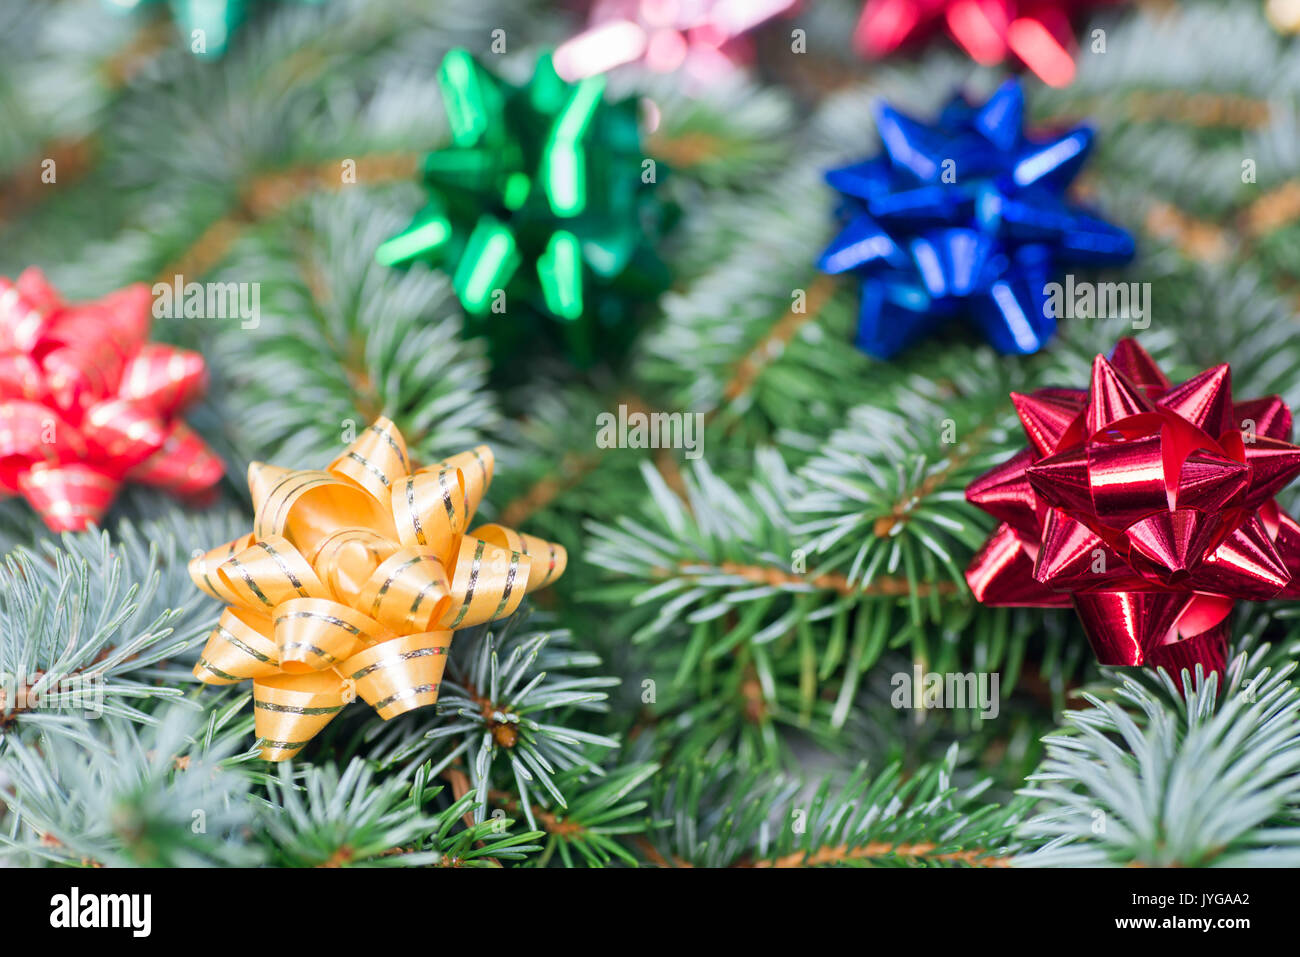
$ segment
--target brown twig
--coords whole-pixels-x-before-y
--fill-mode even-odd
[[[295,200],[313,191],[337,190],[350,183],[343,180],[343,164],[350,159],[339,158],[289,169],[269,172],[254,178],[240,193],[231,212],[210,224],[182,254],[159,273],[159,281],[170,281],[174,275],[198,276],[208,272],[224,255],[248,226],[281,211]],[[377,154],[355,158],[355,182],[368,184],[394,181],[412,178],[419,163],[417,154],[400,152]]]
[[[467,774],[459,768],[454,766],[450,766],[442,771],[441,775],[448,783],[452,790],[453,800],[458,801],[471,790],[472,786]],[[467,811],[462,819],[467,827],[474,827],[473,811]]]
[[[730,866],[737,868],[756,869],[786,869],[825,866],[835,864],[895,857],[904,857],[938,863],[962,863],[973,867],[996,868],[1011,867],[1009,859],[977,849],[936,853],[937,846],[931,843],[893,844],[886,842],[871,842],[860,846],[841,845],[821,847],[810,851],[799,851],[770,860],[742,860]],[[644,837],[637,839],[635,843],[650,863],[662,868],[694,868],[693,864],[680,858],[667,859]]]
[[[1176,245],[1185,256],[1203,263],[1222,262],[1228,257],[1231,243],[1225,230],[1215,225],[1196,220],[1172,205],[1158,201],[1152,201],[1143,224],[1147,233]]]
[[[741,864],[736,866],[758,868],[799,868],[899,856],[934,862],[963,863],[971,866],[995,868],[1011,867],[1009,859],[993,855],[978,849],[937,853],[937,846],[931,843],[893,844],[886,842],[872,842],[856,847],[846,845],[826,846],[810,851],[800,851],[774,859]]]
[[[725,562],[705,567],[684,561],[674,569],[656,568],[651,570],[651,578],[664,579],[676,576],[697,577],[722,573],[740,577],[755,583],[775,586],[788,585],[811,585],[817,589],[834,591],[843,596],[859,595],[897,597],[912,595],[925,597],[931,594],[948,595],[957,593],[957,587],[953,582],[919,583],[913,585],[903,578],[885,576],[876,579],[866,587],[850,583],[846,576],[838,573],[829,573],[811,578],[774,567]]]
[[[45,160],[54,160],[56,174],[64,185],[79,179],[91,169],[97,154],[98,141],[94,135],[51,141],[37,150],[37,155],[14,171],[0,187],[0,223],[32,205],[44,184],[42,177]],[[103,64],[101,71],[109,93],[120,90],[137,74],[146,61],[172,40],[172,25],[161,20],[142,26],[129,44]]]
[[[877,537],[884,538],[894,533],[897,528],[907,522],[911,511],[917,503],[930,495],[958,469],[962,467],[983,449],[981,441],[990,428],[989,423],[978,425],[959,448],[955,450],[943,467],[926,477],[918,487],[898,500],[889,514],[877,518],[873,524],[873,532]]]
[[[508,503],[501,512],[500,523],[509,527],[520,527],[532,515],[550,504],[561,495],[577,487],[605,461],[604,449],[596,449],[587,453],[565,452],[554,474],[549,474],[539,479],[522,494]],[[668,449],[659,449],[654,456],[656,466],[666,483],[682,497],[685,493],[685,486],[677,463]],[[638,412],[649,413],[650,407],[635,394],[619,398],[618,403],[627,406],[629,413]]]
[[[14,707],[8,711],[7,693],[4,688],[0,688],[0,731],[12,725],[20,715],[36,710],[29,704]],[[83,676],[88,671],[109,658],[117,648],[111,645],[104,648],[87,664],[60,676],[60,681],[70,678]],[[25,682],[21,689],[15,689],[16,699],[30,703],[32,690],[47,674],[43,671],[35,671],[33,675],[34,681]],[[123,662],[130,661],[137,657],[133,654],[126,657]]]
[[[817,317],[831,297],[835,287],[833,278],[827,275],[819,275],[808,290],[802,311],[796,312],[793,305],[762,339],[756,344],[736,366],[723,392],[725,399],[730,403],[748,392],[763,370],[775,359],[781,355],[788,344],[806,323]]]
[[[703,131],[688,131],[674,137],[650,136],[647,142],[647,152],[657,159],[661,159],[678,168],[690,168],[708,160],[716,159],[725,153],[727,145],[723,138]]]
[[[537,805],[531,805],[534,818],[544,830],[557,836],[568,837],[585,832],[585,828],[576,822],[562,820],[553,813]],[[503,809],[513,811],[521,809],[521,803],[515,796],[501,790],[492,790],[490,794],[491,799],[501,805]]]
[[[92,167],[96,152],[94,143],[88,138],[58,140],[47,144],[39,151],[41,155],[32,158],[15,169],[0,189],[0,223],[12,218],[25,209],[35,204],[37,196],[45,189],[53,185],[43,180],[46,161],[52,162],[56,181],[65,184],[81,177]]]
[[[1270,107],[1266,100],[1234,94],[1218,94],[1206,92],[1191,93],[1175,90],[1137,90],[1125,95],[1122,100],[1094,98],[1087,98],[1073,105],[1071,110],[1054,114],[1050,118],[1055,124],[1077,121],[1096,114],[1102,108],[1119,108],[1127,119],[1139,122],[1172,122],[1205,128],[1219,127],[1248,130],[1266,125],[1270,118]]]

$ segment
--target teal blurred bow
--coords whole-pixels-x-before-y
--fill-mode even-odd
[[[224,54],[235,31],[242,23],[251,7],[267,0],[165,0],[176,26],[196,56],[207,59],[216,59]],[[132,11],[164,0],[104,0],[106,6],[117,11]],[[301,3],[319,3],[325,0],[297,0]],[[196,48],[195,39],[202,39]]]

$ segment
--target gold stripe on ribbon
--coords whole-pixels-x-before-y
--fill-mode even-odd
[[[367,429],[337,458],[327,467],[330,472],[343,476],[365,489],[380,502],[387,503],[394,485],[409,473],[407,451],[403,438],[390,420],[382,417]]]
[[[481,445],[471,450],[453,455],[433,468],[447,468],[458,469],[462,472],[464,480],[463,520],[462,529],[468,527],[479,504],[493,477],[494,465],[494,456],[489,446]]]
[[[531,566],[529,556],[467,536],[462,538],[451,582],[451,603],[440,621],[444,627],[452,630],[468,627],[508,616],[516,610],[523,597]]]
[[[275,674],[280,670],[278,650],[273,635],[272,618],[235,607],[227,607],[222,613],[201,654],[193,672],[199,680],[211,685],[226,685],[250,678],[256,678]]]
[[[422,470],[398,482],[390,501],[399,539],[404,546],[428,549],[445,560],[449,557],[455,538],[463,532],[466,526],[464,474],[458,469],[447,466]]]
[[[487,524],[474,529],[470,535],[502,548],[520,552],[532,559],[526,589],[529,593],[558,579],[567,566],[567,552],[563,547],[532,535],[522,533],[498,524]]]
[[[328,472],[319,470],[304,470],[285,473],[270,487],[256,513],[253,533],[261,540],[277,535],[288,539],[305,554],[313,554],[324,539],[340,527],[366,527],[387,538],[397,538],[387,503],[377,500],[365,490]]]
[[[357,604],[364,612],[399,634],[406,634],[427,631],[442,618],[451,600],[447,574],[440,560],[428,550],[404,548],[398,550],[377,567],[359,594]]]
[[[397,545],[369,529],[363,528],[343,528],[333,533],[323,540],[311,561],[321,578],[328,586],[337,600],[356,607],[362,589],[377,567],[397,550]]]
[[[273,536],[257,541],[222,564],[217,573],[235,598],[235,604],[269,615],[277,605],[294,598],[328,598],[330,594],[305,558],[284,537]]]
[[[300,598],[287,601],[277,607],[273,617],[275,642],[278,649],[282,670],[292,675],[329,668],[374,643],[389,640],[394,635],[378,622],[348,606],[331,600],[311,598]]]
[[[328,724],[352,698],[351,684],[330,669],[296,675],[282,673],[254,680],[254,705],[255,733],[262,741],[261,757],[269,761],[279,761],[294,757],[306,743]]]
[[[188,571],[192,581],[201,591],[226,603],[236,603],[238,599],[221,578],[216,569],[226,560],[249,547],[255,540],[252,534],[248,533],[226,544],[195,557],[188,564]]]
[[[440,630],[403,636],[366,649],[344,662],[339,670],[355,682],[357,694],[378,710],[384,720],[436,702],[452,635],[450,631]]]

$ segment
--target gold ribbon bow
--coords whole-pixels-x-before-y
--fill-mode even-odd
[[[385,719],[435,703],[453,630],[511,616],[525,594],[559,579],[568,560],[562,547],[499,525],[484,525],[465,533],[493,474],[494,458],[486,445],[412,472],[403,438],[391,421],[381,417],[324,470],[291,470],[254,462],[248,472],[255,512],[254,531],[190,561],[189,572],[197,587],[227,604],[193,671],[206,684],[223,685],[253,679],[256,733],[262,741],[262,757],[274,762],[292,757],[358,694]]]

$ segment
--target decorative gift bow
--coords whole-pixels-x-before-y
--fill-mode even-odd
[[[592,361],[598,338],[605,353],[609,336],[624,334],[628,310],[667,287],[667,271],[645,238],[663,212],[654,189],[642,181],[644,161],[634,101],[605,102],[602,76],[568,85],[555,72],[550,56],[539,57],[531,82],[521,88],[497,79],[463,49],[445,55],[438,76],[451,131],[451,146],[427,154],[422,170],[431,201],[405,230],[381,244],[375,254],[379,263],[399,267],[421,259],[446,268],[464,310],[478,318],[499,310],[504,292],[521,296],[560,324],[578,360]],[[522,321],[512,318],[517,333]]]
[[[855,32],[855,45],[865,55],[880,58],[936,29],[942,20],[952,38],[979,64],[991,67],[1014,55],[1047,84],[1058,87],[1070,84],[1076,71],[1073,55],[1075,46],[1071,21],[1076,13],[1087,7],[1113,3],[1117,0],[868,0]]]
[[[826,173],[827,182],[845,196],[841,211],[845,224],[817,263],[825,273],[857,273],[863,285],[856,344],[867,353],[885,360],[959,315],[974,323],[1000,352],[1019,354],[1036,352],[1056,330],[1046,288],[1064,263],[1118,264],[1133,257],[1132,235],[1066,201],[1064,192],[1083,166],[1094,139],[1091,129],[1082,126],[1048,138],[1031,138],[1023,132],[1024,94],[1017,80],[1009,80],[978,108],[955,96],[933,124],[912,119],[882,102],[876,106],[876,122],[884,154]]]
[[[1229,614],[1236,599],[1300,598],[1300,525],[1278,507],[1272,496],[1300,472],[1300,448],[1288,443],[1293,417],[1278,396],[1233,403],[1228,365],[1218,365],[1174,388],[1135,340],[1120,340],[1110,361],[1098,355],[1093,366],[1091,390],[1049,389],[1011,397],[1032,445],[971,484],[966,498],[1002,521],[966,573],[976,598],[990,605],[1055,607],[1074,604],[1099,661],[1106,665],[1162,665],[1175,675],[1200,663],[1209,671],[1225,666]]]
[[[464,533],[493,475],[492,451],[484,445],[426,468],[411,471],[404,440],[392,422],[381,417],[324,470],[291,470],[252,463],[248,476],[256,513],[253,532],[193,560],[188,570],[199,589],[228,603],[193,672],[203,682],[220,686],[252,678],[256,729],[265,759],[278,762],[294,755],[358,694],[385,719],[435,703],[453,630],[511,616],[525,594],[558,579],[566,565],[564,548],[492,523]]]
[[[793,7],[797,0],[689,0],[666,3],[662,0],[598,0],[592,6],[588,28],[558,47],[555,53],[556,70],[569,81],[594,75],[637,61],[656,72],[667,73],[683,67],[695,81],[715,81],[731,73],[746,51],[737,48],[746,32]]]
[[[103,0],[113,12],[124,13],[163,3],[169,8],[177,29],[193,54],[201,59],[218,59],[226,52],[233,36],[248,17],[253,7],[268,5],[268,0]],[[325,0],[298,0],[299,4],[322,4]]]
[[[52,531],[80,530],[101,519],[121,485],[128,480],[153,485],[186,497],[212,489],[225,472],[221,462],[179,416],[185,407],[203,392],[207,380],[205,362],[198,353],[146,341],[150,323],[150,292],[144,285],[134,285],[91,303],[66,304],[39,269],[29,268],[14,282],[0,276],[0,491],[25,497]]]

